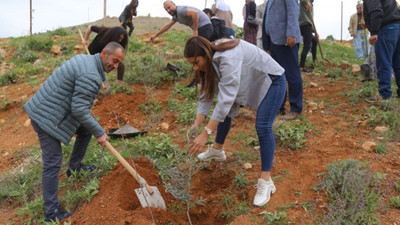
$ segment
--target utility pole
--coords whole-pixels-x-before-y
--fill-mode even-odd
[[[339,42],[343,43],[342,42],[343,38],[342,40],[343,28],[343,1],[341,1],[341,41]]]
[[[32,0],[30,0],[30,36],[32,36]]]
[[[105,25],[106,13],[106,4],[107,6],[106,0],[104,0],[104,6],[103,19],[103,27]]]
[[[205,0],[205,4],[204,8],[206,8],[207,4],[207,0]]]

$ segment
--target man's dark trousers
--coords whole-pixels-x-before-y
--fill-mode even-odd
[[[62,158],[62,152],[61,145],[60,141],[54,138],[41,129],[35,121],[31,119],[31,123],[34,129],[38,135],[40,144],[42,151],[43,168],[42,179],[42,191],[44,203],[45,212],[48,213],[52,212],[59,206],[58,199],[58,174],[61,166]],[[73,151],[70,157],[69,168],[75,169],[79,168],[82,160],[85,155],[88,145],[91,139],[92,135],[84,126],[80,126],[76,132],[77,135],[73,149]]]
[[[397,88],[397,96],[400,96],[400,24],[389,24],[382,28],[381,29],[378,34],[378,40],[375,45],[375,49],[377,68],[377,72],[379,91],[380,95],[385,99],[391,98],[392,94],[391,88],[392,74],[392,70],[394,70],[396,80]]]
[[[285,70],[286,77],[288,82],[288,86],[290,109],[291,112],[296,112],[301,113],[303,108],[302,104],[303,96],[303,83],[301,75],[298,64],[298,52],[299,44],[295,44],[295,46],[291,47],[284,45],[276,45],[269,41],[271,57],[281,65]],[[281,113],[285,110],[284,107],[286,99],[286,95],[285,98],[280,109]]]

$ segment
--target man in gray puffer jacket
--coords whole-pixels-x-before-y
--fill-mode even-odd
[[[57,193],[58,189],[58,174],[61,166],[62,156],[61,141],[64,145],[68,145],[73,135],[77,134],[76,139],[70,159],[67,174],[69,177],[72,171],[88,170],[91,171],[95,169],[94,165],[89,166],[80,163],[85,155],[88,145],[93,134],[97,139],[97,142],[104,146],[109,139],[103,128],[99,124],[90,113],[90,109],[99,92],[102,82],[106,80],[104,72],[109,72],[117,68],[119,64],[123,61],[125,54],[124,48],[119,44],[115,42],[111,42],[105,46],[101,53],[93,55],[77,55],[65,62],[50,76],[47,79],[35,94],[24,106],[25,109],[31,120],[31,124],[38,135],[40,144],[42,151],[43,167],[42,180],[42,190],[45,212],[45,221],[49,222],[58,220],[60,221],[72,215],[70,212],[66,212],[59,206]]]

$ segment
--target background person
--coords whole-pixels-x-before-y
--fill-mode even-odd
[[[101,87],[102,82],[106,79],[104,72],[109,72],[117,68],[124,58],[125,52],[124,48],[119,44],[115,42],[111,42],[104,48],[100,54],[90,55],[77,55],[65,62],[49,76],[40,88],[35,94],[24,106],[25,109],[31,120],[31,123],[38,136],[42,152],[43,169],[42,176],[42,190],[45,213],[45,221],[47,222],[59,220],[60,221],[72,215],[61,208],[58,201],[58,176],[62,161],[62,152],[61,143],[67,146],[74,134],[77,134],[75,142],[68,166],[67,175],[70,176],[72,171],[77,171],[82,170],[93,171],[96,167],[82,164],[81,162],[85,155],[89,143],[93,134],[97,138],[97,142],[104,146],[108,138],[104,130],[90,113],[90,108],[97,96]]]
[[[132,0],[124,9],[120,16],[119,15],[119,20],[121,24],[121,25],[127,32],[127,25],[130,29],[129,30],[129,35],[130,37],[134,29],[133,23],[132,22],[133,16],[137,16],[137,12],[136,10],[138,6],[138,0]]]
[[[299,65],[302,72],[310,72],[305,66],[307,55],[311,49],[311,48],[313,44],[313,30],[314,30],[310,16],[311,16],[312,7],[313,7],[310,1],[308,0],[300,0],[300,7],[299,22],[301,34],[303,38],[303,47],[300,60],[300,64]],[[316,45],[314,44],[315,48],[316,48]],[[316,49],[315,50],[315,55],[316,53]],[[313,57],[314,59],[314,54]]]
[[[84,40],[84,45],[86,45],[90,34],[93,32],[98,33],[88,47],[90,54],[93,55],[101,52],[106,45],[111,42],[116,42],[120,44],[125,50],[128,44],[128,36],[125,30],[121,27],[114,27],[110,28],[93,26],[88,26],[88,27],[85,33]],[[124,76],[125,66],[121,61],[117,70],[117,81],[119,86],[122,86]]]
[[[177,22],[185,25],[190,27],[193,31],[193,36],[201,36],[208,39],[212,36],[213,30],[211,22],[206,14],[202,11],[196,8],[188,6],[176,6],[172,1],[168,0],[164,2],[164,9],[172,16],[172,20],[161,28],[157,33],[151,35],[150,40],[153,42],[155,38],[168,30]]]
[[[368,29],[371,33],[371,37],[369,39],[370,45],[375,45],[375,49],[377,72],[379,92],[379,95],[366,99],[366,101],[371,102],[379,101],[379,99],[390,99],[392,96],[391,86],[392,78],[392,70],[394,72],[397,88],[397,96],[399,99],[400,93],[400,11],[397,7],[395,0],[378,1],[368,0],[364,0],[364,18]]]
[[[232,21],[233,19],[233,15],[229,6],[223,1],[225,0],[215,0],[215,4],[213,4],[211,8],[216,17],[217,17],[225,21],[225,25],[227,28],[230,35],[234,38],[235,38],[235,33]]]
[[[286,78],[288,82],[288,86],[290,109],[290,113],[286,114],[283,118],[288,120],[296,118],[302,111],[303,107],[302,103],[303,99],[303,83],[298,64],[298,47],[301,40],[300,28],[298,23],[299,13],[299,4],[297,0],[287,0],[283,1],[279,0],[269,0],[264,14],[263,31],[263,45],[265,50],[270,51],[271,57],[281,65],[285,70]],[[285,101],[284,99],[280,111],[281,114],[285,114]]]
[[[275,137],[271,128],[285,94],[286,84],[284,69],[263,50],[243,40],[220,39],[216,45],[201,37],[192,37],[187,41],[184,51],[184,56],[193,66],[195,73],[195,79],[200,85],[200,97],[198,102],[197,115],[195,121],[188,132],[188,135],[199,128],[208,114],[213,103],[214,96],[218,95],[218,100],[209,121],[205,127],[204,131],[194,139],[190,146],[189,155],[196,155],[203,150],[208,138],[216,129],[216,137],[213,146],[197,156],[201,160],[226,160],[226,155],[223,146],[230,129],[232,117],[237,116],[241,105],[257,110],[256,123],[255,125],[260,143],[261,162],[262,166],[260,177],[257,184],[257,191],[253,203],[258,206],[264,206],[269,200],[271,194],[275,192],[276,188],[271,178],[271,172],[275,149]]]
[[[367,41],[369,37],[369,36],[366,30],[365,22],[363,16],[363,7],[361,3],[360,3],[356,5],[357,12],[350,17],[350,21],[348,29],[350,33],[350,34],[353,38],[353,44],[355,51],[356,57],[359,59],[365,59],[367,56],[370,48],[369,45]]]
[[[209,18],[212,24],[213,28],[213,33],[209,39],[211,41],[212,41],[223,38],[233,38],[233,37],[228,30],[228,29],[225,25],[225,21],[215,16],[212,10],[208,8],[206,8],[202,10]]]
[[[258,24],[259,27],[257,33],[257,42],[256,42],[258,47],[262,49],[263,49],[262,38],[262,29],[260,29],[263,23],[263,19],[265,10],[267,3],[268,0],[264,0],[264,2],[256,7],[256,20]]]
[[[244,34],[244,40],[253,44],[256,45],[257,39],[257,37],[258,25],[254,24],[249,24],[248,22],[248,18],[250,17],[254,18],[254,22],[256,22],[255,17],[256,19],[256,3],[252,0],[245,0],[245,4],[242,11],[244,22],[243,28]]]

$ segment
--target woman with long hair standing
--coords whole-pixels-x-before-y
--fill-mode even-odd
[[[221,39],[215,44],[199,36],[188,39],[184,51],[184,56],[193,66],[195,73],[195,81],[200,84],[200,97],[198,103],[196,119],[187,134],[188,136],[200,127],[205,120],[213,103],[214,96],[217,95],[218,100],[209,121],[202,132],[193,141],[190,146],[189,155],[196,155],[201,160],[216,160],[221,161],[227,159],[223,146],[230,129],[232,117],[237,116],[240,106],[248,107],[257,111],[256,121],[255,125],[260,143],[261,162],[262,166],[260,177],[257,184],[257,192],[254,198],[254,204],[258,206],[265,205],[276,190],[270,174],[275,150],[275,139],[272,129],[272,125],[286,92],[286,80],[283,68],[261,49],[245,41],[236,39]],[[208,138],[216,130],[215,142],[205,152],[201,153]]]

